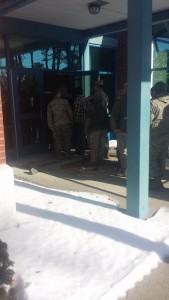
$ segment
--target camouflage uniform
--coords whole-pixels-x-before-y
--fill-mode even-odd
[[[104,159],[105,153],[105,145],[107,141],[107,136],[109,119],[106,111],[103,107],[103,106],[96,103],[94,103],[90,105],[86,111],[85,128],[85,132],[88,137],[89,141],[90,149],[90,158],[92,165],[97,167],[101,161],[102,160]]]
[[[89,137],[90,151],[90,160],[93,165],[94,166],[98,166],[100,162],[104,159],[105,155],[105,145],[107,141],[107,130],[98,130],[90,133]]]
[[[47,120],[49,129],[52,131],[54,140],[55,150],[57,155],[61,155],[62,150],[63,151],[67,154],[69,154],[71,147],[72,123],[73,125],[73,115],[72,110],[67,100],[62,98],[59,98],[55,97],[49,104],[47,110]]]
[[[101,90],[96,91],[94,95],[93,94],[93,99],[95,103],[101,104],[106,110],[107,111],[108,109],[109,99],[105,92],[104,93],[103,89],[99,89]]]
[[[155,178],[161,179],[163,176],[165,172],[165,165],[168,148],[169,138],[169,96],[164,96],[156,99],[151,100],[151,117],[150,138],[150,164],[149,177],[157,179]]]

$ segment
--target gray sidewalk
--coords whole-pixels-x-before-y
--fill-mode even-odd
[[[118,170],[118,165],[116,157],[111,157],[107,160],[105,160],[102,168],[97,171],[92,171],[88,169],[88,160],[84,161],[82,157],[77,156],[73,156],[68,160],[56,160],[55,156],[51,153],[44,154],[28,156],[8,164],[13,168],[15,177],[40,185],[50,188],[63,190],[82,191],[105,194],[109,196],[119,203],[119,208],[126,209],[126,178],[118,177],[113,174]],[[164,185],[164,189],[159,191],[151,191],[149,194],[149,216],[153,215],[161,206],[169,206],[169,166],[167,166],[166,178],[163,183]],[[36,169],[32,176],[31,168]]]
[[[82,157],[78,157],[72,156],[71,160],[57,161],[51,152],[46,154],[34,155],[16,161],[8,164],[13,168],[15,178],[50,188],[61,190],[78,191],[82,191],[94,193],[105,194],[109,196],[114,201],[118,203],[120,209],[125,213],[126,205],[126,179],[124,178],[116,177],[114,174],[118,167],[117,160],[115,157],[110,157],[110,159],[105,161],[102,169],[95,171],[88,170],[88,162],[83,160]],[[118,300],[169,300],[169,264],[167,259],[165,263],[161,263],[157,269],[153,270],[149,276],[145,276],[142,281],[136,284],[135,288],[129,291],[125,297]],[[169,206],[169,175],[168,177],[169,169],[167,165],[167,173],[164,183],[164,190],[150,192],[149,197],[149,214],[150,218],[161,206]],[[36,170],[32,175],[31,169],[33,168]]]

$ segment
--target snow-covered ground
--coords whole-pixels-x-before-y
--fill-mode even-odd
[[[0,240],[7,242],[10,259],[15,262],[14,271],[22,278],[25,289],[25,294],[20,290],[20,300],[39,300],[114,300],[121,296],[129,289],[146,274],[167,256],[169,256],[169,208],[161,208],[156,215],[147,220],[140,220],[126,215],[118,210],[115,199],[103,195],[81,192],[74,192],[62,191],[49,189],[19,181],[15,181],[14,193],[17,211],[17,225],[8,229],[0,231]]]

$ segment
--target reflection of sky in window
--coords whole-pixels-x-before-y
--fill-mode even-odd
[[[6,58],[0,58],[0,67],[5,67],[6,65]]]
[[[157,43],[157,46],[156,51],[160,51],[158,52],[164,51],[168,51],[169,49],[169,39],[167,38],[158,38],[160,39],[156,39],[155,43]]]
[[[45,56],[42,52],[42,50],[38,50],[33,52],[32,56],[33,62],[33,64],[37,65],[37,67],[52,69],[52,59],[53,51],[50,47],[47,52],[47,66],[45,60]],[[28,68],[32,68],[31,55],[31,53],[24,53],[26,54],[22,54],[22,59],[23,67]],[[59,65],[59,70],[61,70],[65,68],[67,68],[67,62],[61,62]],[[66,51],[62,50],[61,53],[61,54],[66,61],[67,54],[66,56]],[[57,59],[55,65],[56,66],[57,64]],[[42,66],[38,66],[39,63]]]
[[[166,68],[168,67],[169,59],[169,39],[167,38],[158,38],[154,40],[154,53],[153,68]]]

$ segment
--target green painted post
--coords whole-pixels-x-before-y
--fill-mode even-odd
[[[128,152],[127,157],[127,213],[135,217],[144,218],[148,216],[148,184],[149,162],[149,136],[150,114],[150,86],[151,64],[151,51],[152,29],[152,0],[128,0],[128,87],[127,130],[127,148]]]

